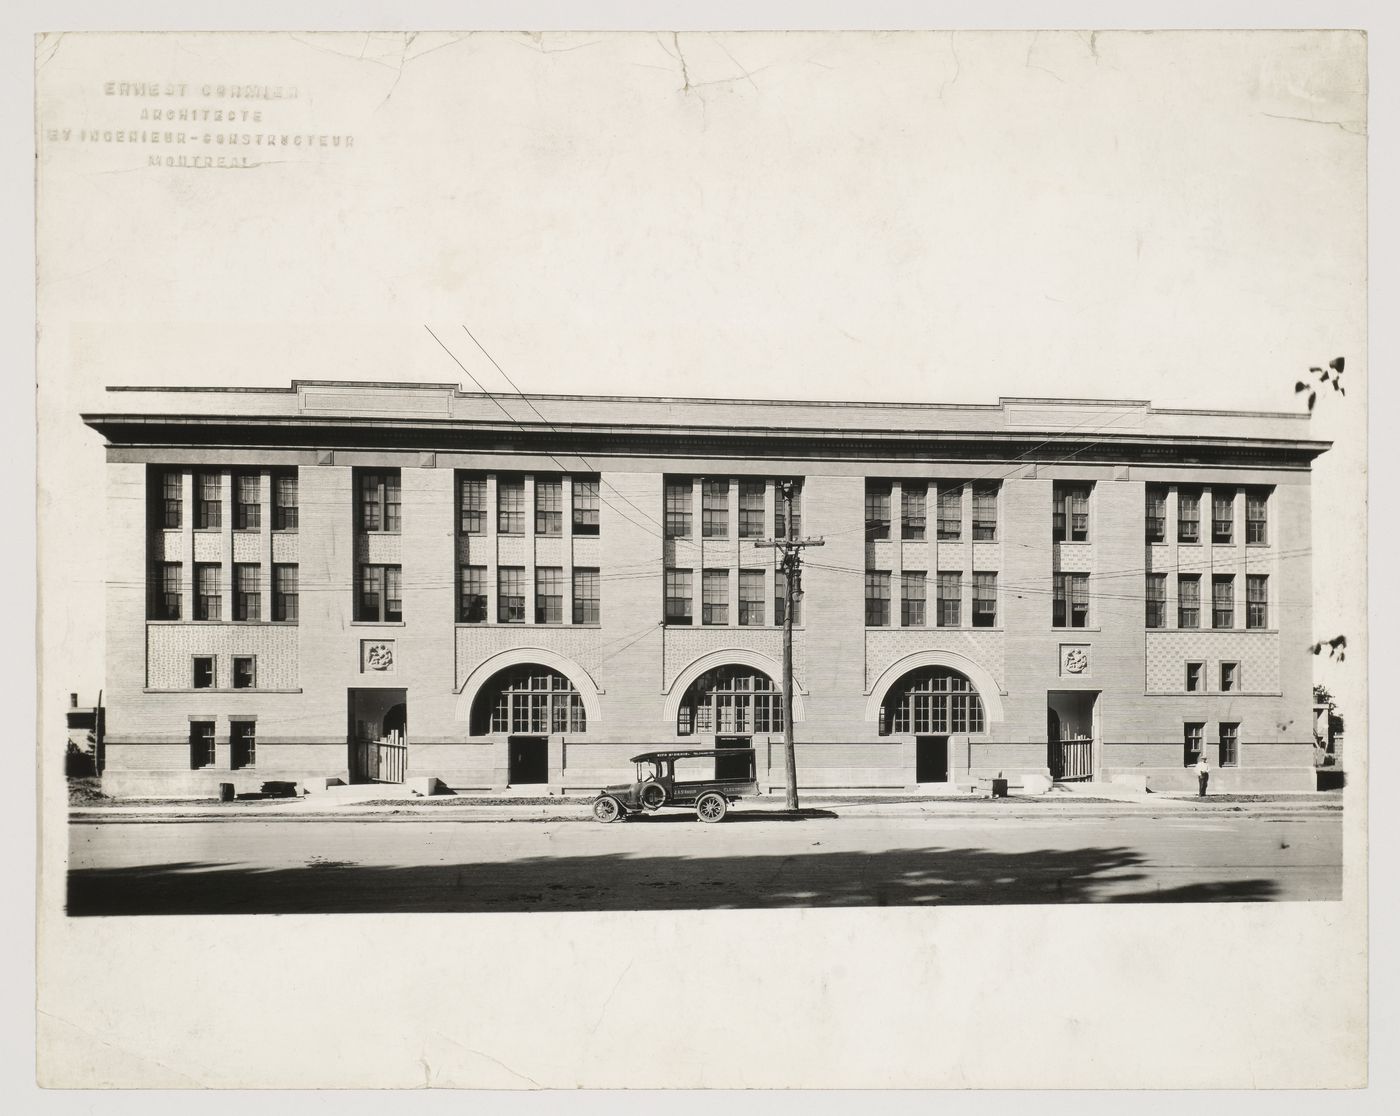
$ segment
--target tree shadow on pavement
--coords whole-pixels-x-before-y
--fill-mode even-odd
[[[1152,867],[1130,847],[1046,849],[1009,853],[977,848],[901,848],[870,852],[824,851],[815,848],[793,855],[654,856],[616,853],[425,865],[372,865],[312,859],[305,866],[260,868],[237,863],[189,861],[132,867],[75,869],[68,874],[67,910],[70,915],[595,911],[1152,902],[1267,901],[1278,895],[1277,882],[1263,877],[1198,883],[1161,890]]]

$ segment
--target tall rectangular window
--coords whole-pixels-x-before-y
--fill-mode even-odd
[[[1246,494],[1246,542],[1250,544],[1268,544],[1268,524],[1267,519],[1268,491],[1259,489],[1249,489]]]
[[[214,656],[194,656],[193,661],[193,688],[198,689],[214,688],[216,684],[216,660]]]
[[[702,482],[702,536],[706,538],[728,538],[729,484],[728,479],[707,479]]]
[[[574,568],[573,573],[573,598],[572,619],[574,624],[600,624],[600,573],[598,569],[582,568]]]
[[[665,620],[667,624],[689,625],[693,623],[692,601],[693,597],[693,571],[689,569],[667,569],[664,574]]]
[[[995,627],[997,620],[997,572],[973,572],[973,589],[974,593],[972,622],[974,627]]]
[[[1268,627],[1268,575],[1255,575],[1251,574],[1246,576],[1247,606],[1246,622],[1249,629],[1264,629]]]
[[[1178,539],[1180,543],[1194,544],[1200,542],[1200,492],[1192,489],[1180,489],[1178,493]]]
[[[217,621],[222,619],[222,601],[221,568],[217,563],[196,563],[195,568],[195,620]]]
[[[194,480],[196,509],[195,528],[200,529],[216,529],[222,527],[222,482],[220,473],[196,473]]]
[[[525,531],[525,487],[524,476],[503,474],[497,477],[497,530],[500,535],[523,535]]]
[[[1145,511],[1146,517],[1145,538],[1148,543],[1165,542],[1167,492],[1163,487],[1149,485],[1146,489],[1146,504]]]
[[[689,478],[672,478],[665,481],[664,500],[665,535],[668,538],[691,538],[692,532],[693,485]]]
[[[1085,484],[1056,483],[1054,487],[1054,509],[1052,534],[1054,541],[1088,541],[1090,526],[1089,522],[1090,486]]]
[[[460,532],[464,535],[483,535],[487,533],[488,518],[487,497],[487,479],[482,475],[463,475],[459,482],[459,522]]]
[[[460,591],[458,617],[458,623],[485,623],[488,617],[487,566],[461,566],[460,575]]]
[[[739,537],[747,539],[762,538],[764,534],[765,514],[765,482],[741,481],[739,485]]]
[[[711,625],[724,625],[729,623],[729,570],[708,569],[703,571],[702,592],[702,624]]]
[[[1147,573],[1145,587],[1146,612],[1145,623],[1147,628],[1166,628],[1166,583],[1167,575],[1163,573]]]
[[[563,502],[562,477],[535,476],[535,534],[543,536],[562,536]]]
[[[1200,598],[1201,578],[1200,574],[1184,574],[1178,576],[1178,627],[1184,629],[1200,628]]]
[[[905,540],[925,540],[926,533],[927,483],[909,480],[903,482],[901,488],[901,538]]]
[[[498,623],[524,623],[526,619],[525,606],[525,571],[523,567],[498,567]]]
[[[890,609],[890,571],[867,571],[865,575],[865,622],[867,626],[889,626],[891,618]]]
[[[240,473],[234,473],[235,513],[235,528],[239,530],[257,530],[261,528],[261,517],[260,476],[256,473]]]
[[[1204,723],[1198,722],[1185,722],[1184,727],[1184,733],[1183,766],[1193,766],[1199,759],[1204,746]]]
[[[402,620],[401,585],[401,567],[397,565],[361,565],[359,570],[356,620],[372,622],[398,622]]]
[[[937,576],[937,593],[938,625],[942,627],[961,627],[961,608],[962,588],[960,571],[940,571]]]
[[[976,484],[973,488],[973,541],[994,541],[997,536],[997,503],[999,486],[995,484]]]
[[[785,623],[786,607],[786,574],[780,569],[776,569],[774,575],[774,623],[780,626]],[[802,620],[800,587],[794,594],[792,610],[792,621],[794,625],[800,625]]]
[[[238,563],[233,566],[234,584],[234,619],[240,621],[256,621],[261,619],[261,572],[258,564]]]
[[[1228,544],[1233,542],[1234,508],[1234,489],[1214,488],[1212,492],[1212,542],[1218,544]]]
[[[1220,692],[1237,692],[1240,688],[1240,678],[1239,661],[1221,661],[1220,666]]]
[[[295,564],[275,564],[273,568],[273,617],[274,621],[294,622],[299,619],[299,567]]]
[[[1238,762],[1239,723],[1220,722],[1219,727],[1220,736],[1219,741],[1219,762],[1221,767],[1236,766]]]
[[[1212,627],[1216,629],[1229,629],[1234,627],[1234,575],[1212,575]]]
[[[596,476],[573,476],[572,481],[572,534],[580,536],[598,536],[600,529],[600,478]]]
[[[1054,574],[1052,610],[1052,622],[1054,626],[1080,628],[1087,627],[1089,607],[1088,596],[1088,575],[1083,573]]]
[[[195,770],[214,765],[216,761],[215,724],[211,721],[191,721],[189,727],[190,767]]]
[[[230,738],[231,758],[231,768],[236,770],[255,767],[256,762],[255,721],[230,721],[231,734]]]
[[[166,529],[179,529],[183,523],[182,511],[183,507],[182,472],[175,470],[165,470],[161,477],[161,526]]]
[[[360,512],[359,521],[361,531],[395,533],[401,531],[401,475],[398,469],[360,471],[358,475]]]
[[[182,564],[177,562],[158,562],[156,566],[156,583],[152,603],[152,618],[160,620],[179,620],[181,615],[182,581]]]
[[[867,481],[865,491],[865,517],[866,539],[871,540],[890,539],[891,498],[891,484],[887,481]]]
[[[800,480],[790,480],[792,519],[791,532],[793,537],[800,537],[802,530],[802,508],[803,486]],[[775,516],[774,525],[776,538],[786,538],[788,534],[788,525],[786,515],[786,501],[784,497],[782,482],[775,483]]]
[[[763,570],[739,570],[739,624],[746,626],[762,626],[765,621],[765,606],[764,575]]]
[[[901,573],[900,586],[900,605],[901,627],[924,627],[927,622],[926,604],[927,590],[927,571],[906,570]]]
[[[238,689],[249,689],[256,688],[256,658],[252,656],[234,656],[233,661],[233,688]]]
[[[536,588],[535,603],[535,623],[540,624],[559,624],[563,622],[563,569],[556,567],[537,567],[535,573]]]
[[[955,540],[962,537],[962,498],[963,486],[960,482],[940,481],[937,488],[937,511],[938,515],[937,536],[938,540]]]
[[[1190,692],[1203,692],[1205,688],[1204,681],[1204,663],[1198,662],[1186,662],[1185,667],[1185,691]]]
[[[274,471],[271,478],[274,516],[273,529],[279,531],[293,531],[299,528],[299,481],[297,469]]]

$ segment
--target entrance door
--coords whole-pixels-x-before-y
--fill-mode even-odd
[[[742,780],[754,778],[752,754],[740,754],[732,756],[717,756],[715,760],[715,778],[719,780],[730,779]],[[747,749],[752,747],[751,738],[744,736],[721,736],[716,738],[716,749]]]
[[[510,784],[543,784],[548,782],[548,743],[546,737],[511,736],[508,741],[509,757],[508,779]]]
[[[348,773],[350,783],[387,782],[403,782],[406,775],[407,743],[406,691],[401,688],[362,688],[348,690]]]
[[[917,736],[916,741],[916,782],[921,783],[946,783],[948,779],[949,762],[948,747],[948,736]]]

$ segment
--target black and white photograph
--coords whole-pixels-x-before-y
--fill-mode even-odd
[[[1358,30],[55,32],[36,39],[41,847],[41,1083],[90,1087],[784,1087],[1335,1086],[1365,1083],[1367,668],[1367,37]],[[817,959],[836,987],[802,985],[807,1027],[850,1055],[823,1058],[763,1025],[752,1065],[671,1057],[634,1006],[674,979],[703,1000],[709,971],[761,1002]],[[495,1034],[463,1013],[430,1059],[360,1015],[345,1043],[292,1058],[291,1027],[385,998],[384,1019],[424,1020],[400,985],[413,970],[481,997],[554,985],[577,993],[549,1025],[588,1039],[531,1048],[518,1019]],[[981,1049],[930,1065],[911,1053],[963,1026],[923,1015],[858,1039],[840,1004],[896,1004],[904,983],[939,1003],[975,1003],[979,985],[1072,990],[1028,1008],[1014,1066]],[[129,1013],[120,980],[219,989],[250,1062],[223,1060],[177,1020],[101,1051],[70,1026],[93,991],[76,958],[100,956],[110,1042]],[[1192,1057],[1129,1049],[1106,1008],[1130,970],[1168,1028],[1204,1024],[1194,983],[1231,1037]],[[1055,1055],[1079,1011],[1103,1054],[1092,1066]],[[1296,951],[1296,980],[1257,980],[1273,950]],[[257,987],[313,991],[282,1019]],[[842,975],[847,950],[880,967],[865,986]],[[1268,1042],[1228,1021],[1266,1018]]]

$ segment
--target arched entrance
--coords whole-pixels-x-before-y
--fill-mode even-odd
[[[914,745],[914,774],[916,783],[947,783],[950,775],[949,738],[953,735],[969,735],[986,731],[986,717],[980,694],[967,675],[946,666],[932,665],[912,669],[898,677],[888,689],[879,707],[879,735],[912,738]]]
[[[681,695],[676,720],[676,734],[681,737],[712,737],[717,749],[747,749],[752,747],[754,734],[781,733],[784,727],[781,688],[767,673],[747,665],[727,664],[709,669],[691,682]],[[752,778],[750,753],[729,760],[721,756],[716,762],[715,778]]]
[[[507,735],[507,780],[510,785],[543,784],[550,782],[549,737],[585,733],[588,727],[588,716],[582,696],[569,677],[557,670],[538,664],[526,663],[503,668],[488,678],[479,688],[472,703],[469,720],[469,732],[471,736]]]

